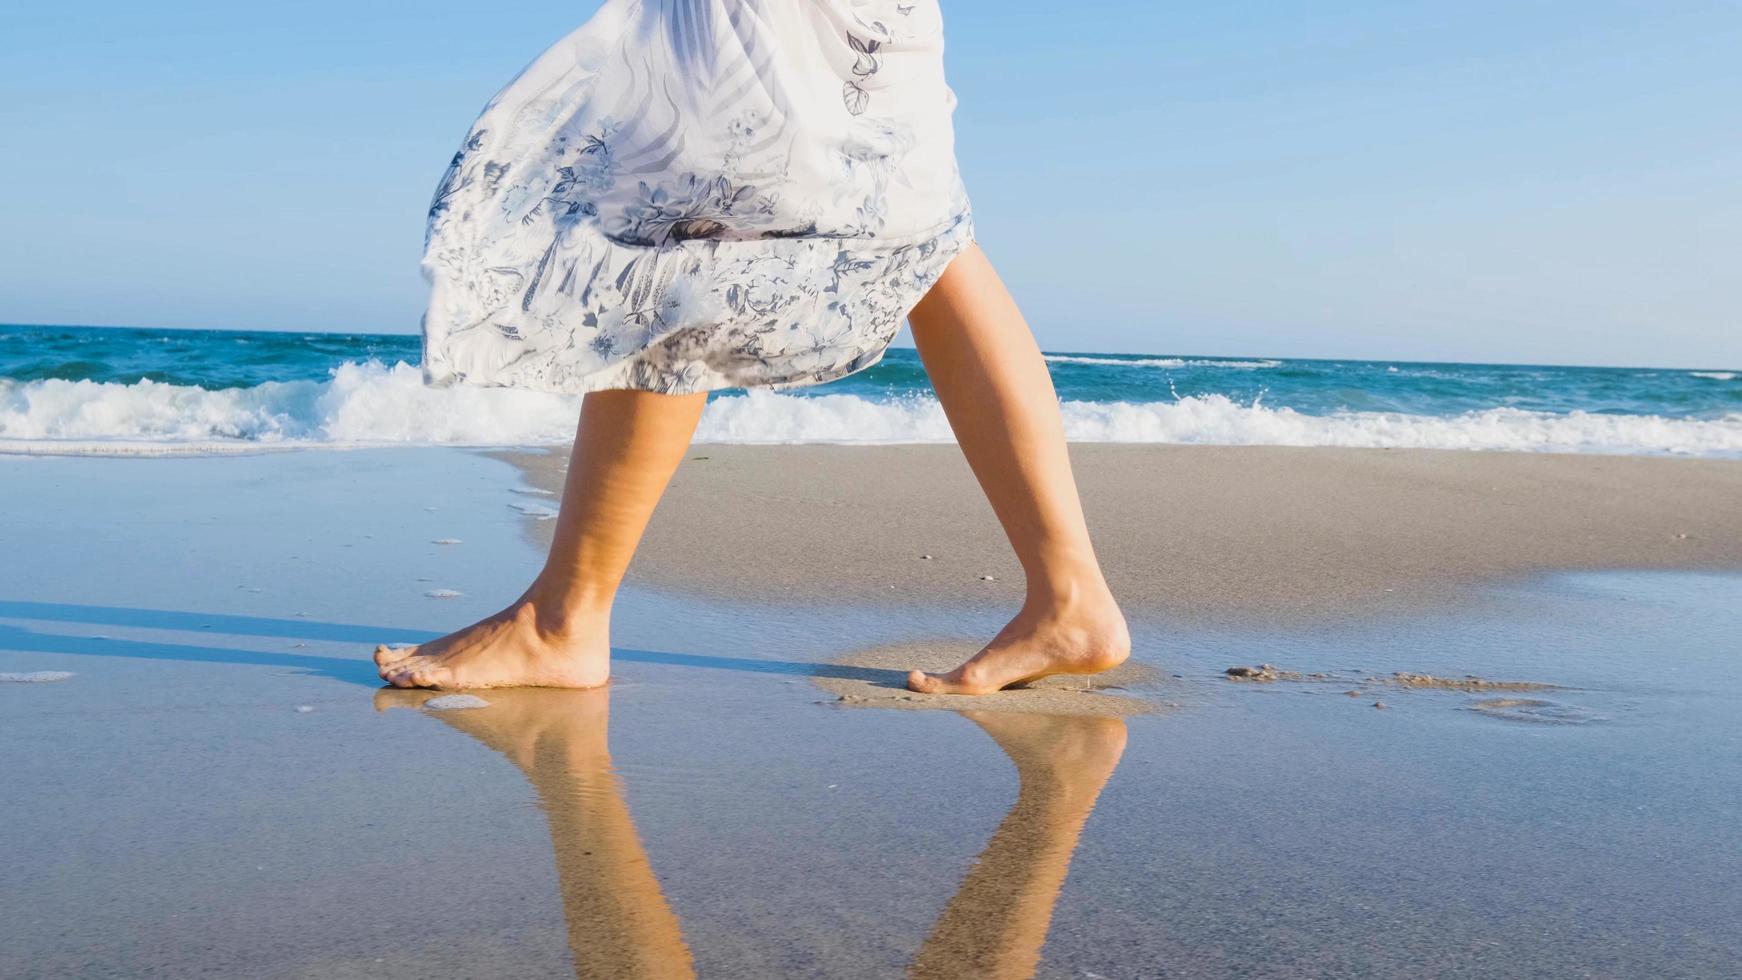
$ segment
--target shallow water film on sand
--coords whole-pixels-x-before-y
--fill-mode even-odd
[[[0,674],[38,682],[0,684],[0,732],[8,758],[0,821],[12,843],[0,887],[0,974],[9,978],[157,976],[342,977],[862,977],[1735,976],[1742,972],[1742,856],[1734,845],[1742,787],[1741,577],[1722,570],[1532,575],[1460,586],[1456,602],[1359,605],[1357,615],[1262,619],[1232,607],[1200,616],[1133,601],[1134,670],[1094,690],[1015,691],[996,703],[904,702],[888,651],[955,657],[1001,625],[1013,602],[942,537],[915,550],[964,583],[935,597],[790,593],[777,577],[762,598],[637,578],[618,606],[612,686],[596,691],[505,690],[463,694],[382,690],[368,658],[375,643],[416,643],[494,611],[539,567],[539,521],[509,505],[541,498],[508,461],[448,448],[167,459],[0,458],[0,538],[12,559],[0,564]],[[1142,710],[1059,712],[1073,698],[1125,699]],[[1229,676],[1228,668],[1269,666],[1272,678]]]

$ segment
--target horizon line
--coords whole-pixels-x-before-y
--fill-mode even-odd
[[[1342,362],[1430,366],[1541,368],[1571,368],[1599,370],[1646,371],[1682,371],[1742,372],[1742,366],[1688,365],[1652,365],[1603,363],[1457,360],[1429,360],[1364,356],[1287,356],[1271,354],[1190,353],[1141,351],[1104,351],[1049,349],[1042,348],[1042,354],[1058,356],[1097,356],[1221,360],[1261,360],[1323,363]],[[291,334],[378,337],[420,338],[420,332],[317,328],[235,327],[62,323],[33,323],[0,321],[0,329],[15,328],[139,331],[175,331],[240,334]],[[916,350],[912,344],[890,342],[889,349]]]

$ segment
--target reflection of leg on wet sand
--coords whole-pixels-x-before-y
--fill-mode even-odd
[[[488,707],[436,713],[441,720],[499,752],[519,766],[537,790],[548,818],[572,953],[578,977],[693,977],[693,960],[640,841],[610,761],[607,744],[608,689],[571,690],[524,688],[491,691]],[[431,697],[429,692],[383,690],[377,694],[377,706],[416,706]]]
[[[1020,779],[1018,799],[966,877],[917,956],[910,975],[927,978],[1027,977],[1035,973],[1057,899],[1082,829],[1101,790],[1115,769],[1126,743],[1126,725],[1119,718],[1054,716],[964,711],[994,739],[1016,765]]]

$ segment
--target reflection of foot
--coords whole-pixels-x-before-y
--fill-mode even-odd
[[[536,786],[546,779],[612,779],[608,743],[609,688],[570,690],[523,688],[498,690],[490,694],[486,707],[430,713],[450,726],[471,736],[515,763]],[[374,705],[379,711],[394,707],[417,708],[436,695],[427,691],[377,690]]]
[[[1086,821],[1127,744],[1125,722],[1113,717],[1054,716],[993,712],[963,712],[993,738],[1017,766],[1019,777],[1018,799],[974,864],[917,956],[910,975],[917,978],[1026,977],[1034,974],[1070,860]]]
[[[435,712],[437,718],[506,756],[522,770],[537,791],[548,820],[576,977],[694,977],[693,959],[640,840],[611,763],[608,748],[609,689],[573,690],[521,688],[494,691],[483,708]],[[425,692],[383,690],[376,693],[376,707],[417,706],[432,696]]]
[[[523,600],[489,618],[426,644],[395,649],[380,645],[373,654],[381,678],[394,686],[463,689],[528,686],[532,687],[583,688],[603,686],[609,678],[608,620],[605,616],[569,618],[559,627],[542,618],[532,602]]]
[[[958,668],[944,674],[928,674],[915,670],[908,675],[908,688],[917,692],[931,694],[983,694],[1057,674],[1095,674],[1124,663],[1130,653],[1130,640],[1125,621],[1110,593],[1101,588],[1097,597],[1034,609],[1026,606],[986,647]]]
[[[1127,728],[1123,721],[1117,717],[1045,715],[989,711],[963,711],[963,715],[984,729],[1016,765],[1024,790],[1045,797],[1047,804],[1074,810],[1080,803],[1093,801],[1118,764],[1126,744]]]

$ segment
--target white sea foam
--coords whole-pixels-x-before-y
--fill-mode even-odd
[[[477,696],[466,694],[452,694],[435,697],[424,702],[423,707],[429,710],[439,711],[462,710],[481,708],[489,706],[489,702]]]
[[[549,520],[554,519],[560,514],[556,508],[538,503],[527,503],[511,502],[509,506],[530,517],[540,520]]]
[[[419,370],[402,362],[390,368],[372,361],[339,365],[329,381],[268,382],[254,387],[212,390],[146,381],[127,384],[52,379],[24,382],[0,378],[0,450],[88,453],[105,446],[109,452],[219,451],[241,447],[253,449],[308,443],[355,445],[406,443],[479,445],[564,443],[572,437],[575,398],[523,390],[458,387],[439,389],[423,386]],[[20,442],[39,443],[20,450]]]
[[[1712,380],[1725,381],[1731,381],[1736,380],[1739,376],[1736,372],[1716,371],[1693,371],[1688,373],[1692,377]]]
[[[1048,362],[1085,365],[1161,367],[1175,368],[1182,367],[1213,367],[1239,369],[1263,369],[1281,366],[1281,361],[1265,359],[1259,360],[1170,358],[1122,358],[1101,356],[1049,354],[1044,356]]]
[[[33,672],[0,672],[0,683],[52,683],[66,680],[74,676],[74,672],[58,671],[37,671]]]
[[[129,385],[89,382],[0,380],[0,452],[121,455],[227,452],[316,446],[441,445],[496,446],[569,444],[578,407],[578,398],[523,390],[425,387],[415,367],[374,363],[342,365],[328,382],[299,381],[213,391],[144,381]],[[1742,456],[1742,412],[1709,419],[1583,413],[1549,413],[1498,407],[1449,417],[1356,411],[1317,416],[1211,394],[1158,402],[1113,403],[1067,401],[1063,407],[1068,437],[1076,441],[1422,448]],[[697,441],[727,443],[915,443],[952,441],[952,433],[938,403],[928,395],[874,400],[849,394],[798,395],[759,390],[714,400],[704,415]]]

